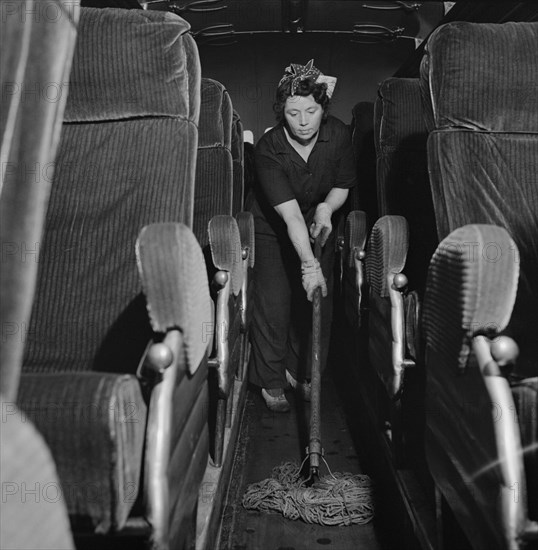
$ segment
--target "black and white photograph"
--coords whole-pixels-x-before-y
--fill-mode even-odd
[[[0,486],[0,550],[538,550],[538,1],[245,0],[0,0]]]

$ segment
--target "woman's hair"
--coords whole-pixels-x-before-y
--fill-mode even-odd
[[[323,110],[323,120],[327,119],[330,100],[327,94],[327,83],[317,83],[311,79],[306,79],[298,83],[294,96],[307,96],[312,95],[316,103],[320,104]],[[273,109],[275,113],[277,122],[282,122],[284,119],[284,108],[286,101],[291,95],[291,80],[280,85],[277,89],[276,96],[276,100],[273,105]]]

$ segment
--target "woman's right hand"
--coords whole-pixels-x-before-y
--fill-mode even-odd
[[[317,259],[313,259],[313,260],[302,262],[301,266],[302,276],[302,283],[307,295],[308,300],[312,302],[314,292],[317,287],[321,288],[323,297],[327,296],[327,288],[325,279],[323,275],[321,267]]]

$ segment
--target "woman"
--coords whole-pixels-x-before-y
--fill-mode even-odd
[[[283,390],[290,384],[307,401],[310,395],[309,375],[311,360],[311,301],[316,287],[322,290],[321,369],[326,365],[332,315],[332,277],[335,247],[330,216],[345,203],[349,189],[355,185],[355,167],[348,128],[339,120],[327,113],[336,78],[324,76],[314,65],[312,60],[305,66],[291,63],[278,85],[274,108],[278,124],[261,137],[256,147],[255,160],[257,175],[256,197],[251,208],[255,219],[256,239],[255,283],[256,292],[251,330],[252,351],[250,370],[250,381],[262,388],[262,394],[269,409],[278,413],[291,410]],[[320,234],[323,247],[321,262],[315,259],[310,242]]]

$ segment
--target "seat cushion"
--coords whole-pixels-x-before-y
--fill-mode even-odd
[[[0,432],[0,477],[2,488],[2,505],[0,539],[0,547],[13,550],[24,550],[30,548],[34,550],[70,550],[74,548],[65,501],[62,497],[62,492],[53,458],[42,437],[25,415],[15,405],[11,400],[7,401],[2,395],[0,403],[2,408],[2,426]]]
[[[139,492],[146,421],[146,405],[142,397],[138,381],[134,376],[97,373],[60,373],[56,374],[34,374],[22,376],[19,395],[20,406],[43,435],[52,452],[56,464],[69,514],[73,519],[90,520],[97,534],[119,529],[124,525]]]
[[[197,57],[197,50],[190,44],[182,45],[191,26],[184,20],[170,12],[137,10],[82,8],[72,72],[69,84],[69,96],[64,119],[70,122],[81,122],[114,120],[144,116],[178,116],[190,118],[195,106],[189,98],[189,79],[200,70],[188,70],[192,64],[199,65],[198,60],[187,60],[187,55]]]
[[[421,66],[421,86],[425,101],[425,111],[430,130],[452,127],[491,131],[525,132],[538,130],[538,94],[536,88],[538,80],[538,64],[536,58],[538,47],[538,23],[518,22],[508,22],[501,24],[482,24],[463,22],[453,22],[440,27],[429,36]]]

